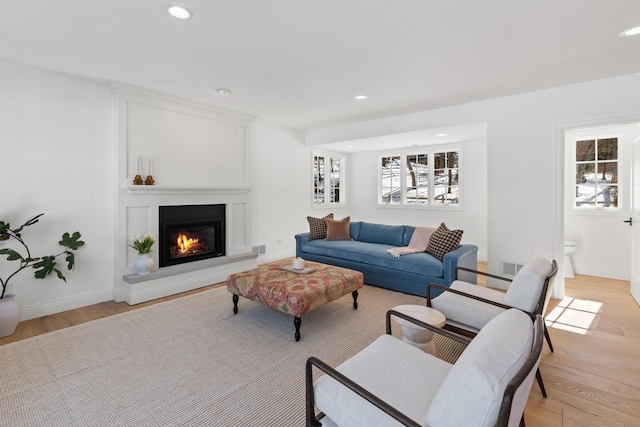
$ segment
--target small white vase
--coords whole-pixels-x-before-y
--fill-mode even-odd
[[[134,267],[136,271],[139,276],[143,276],[148,275],[151,271],[154,264],[154,260],[147,254],[139,254],[139,256],[134,262]]]
[[[0,337],[4,337],[13,334],[20,320],[22,308],[19,302],[15,301],[15,294],[5,294],[3,298],[0,301]]]

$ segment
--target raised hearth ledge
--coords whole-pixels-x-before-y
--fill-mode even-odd
[[[245,253],[228,256],[224,256],[198,261],[175,265],[161,268],[153,270],[150,274],[144,276],[140,276],[135,273],[129,274],[123,276],[123,281],[130,284],[135,284],[184,273],[222,265],[229,264],[250,259],[257,258],[259,254],[253,253]]]
[[[245,194],[251,192],[251,186],[248,184],[235,184],[224,183],[217,185],[208,185],[204,186],[190,185],[169,185],[165,186],[157,185],[124,185],[123,188],[127,190],[130,194],[157,194],[161,193],[170,194],[174,193],[177,194],[213,194],[217,193],[222,194]]]

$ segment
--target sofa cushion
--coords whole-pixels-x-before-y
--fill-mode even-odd
[[[350,236],[355,240],[359,240],[359,236],[362,223],[361,221],[351,221],[350,224]]]
[[[307,216],[307,220],[309,224],[310,229],[310,233],[309,240],[323,239],[326,237],[326,233],[327,229],[326,226],[325,219],[333,219],[333,212],[322,218],[316,218]]]
[[[336,220],[328,218],[324,219],[327,227],[327,231],[325,240],[353,240],[350,235],[350,217],[347,217],[341,220]]]
[[[452,365],[420,350],[390,335],[381,336],[367,347],[337,367],[337,370],[417,422],[423,419],[440,385],[450,371]],[[337,425],[364,426],[396,426],[400,424],[359,396],[325,374],[314,383],[315,402],[318,408]]]
[[[450,425],[455,426],[478,426],[487,427],[495,425],[506,386],[511,379],[525,363],[531,351],[533,340],[533,325],[529,316],[516,309],[510,309],[497,316],[487,324],[468,346],[456,362],[443,382],[436,396],[432,402],[423,424],[430,426]]]
[[[459,246],[463,232],[462,230],[451,230],[443,223],[441,223],[440,227],[433,233],[427,247],[427,252],[442,261],[445,254],[455,249]]]
[[[402,245],[404,240],[405,226],[398,226],[378,224],[363,222],[360,229],[358,240],[362,242],[376,243],[389,245],[397,247]]]
[[[338,241],[314,240],[304,244],[302,248],[304,252],[311,254],[337,258],[343,260],[373,265],[403,272],[425,275],[433,277],[443,277],[444,273],[443,263],[425,252],[421,253],[409,254],[396,258],[390,255],[386,250],[395,247],[390,245],[375,244],[357,241],[350,241],[342,240]]]
[[[405,225],[405,229],[404,238],[401,247],[409,246],[411,239],[416,228],[415,226]]]

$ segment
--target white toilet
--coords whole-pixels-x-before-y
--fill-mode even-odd
[[[564,262],[564,278],[574,278],[575,275],[571,259],[572,254],[576,253],[577,249],[577,243],[572,241],[564,241],[564,253],[565,257]]]

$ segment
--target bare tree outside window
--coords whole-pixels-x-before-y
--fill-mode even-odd
[[[575,207],[599,209],[608,208],[618,208],[619,191],[618,172],[619,157],[618,152],[618,137],[590,139],[576,141],[576,165],[575,196]]]
[[[459,163],[460,153],[458,149],[432,153],[426,152],[392,156],[384,156],[380,158],[380,198],[379,203],[384,204],[458,206],[460,186],[459,181]]]
[[[416,154],[406,156],[407,181],[406,184],[406,199],[407,203],[419,203],[428,204],[429,200],[429,181],[428,154]]]
[[[313,166],[314,198],[314,203],[324,203],[324,193],[325,171],[325,158],[321,156],[314,156]]]
[[[459,201],[459,184],[458,180],[459,170],[459,152],[457,151],[450,151],[434,153],[434,204],[457,205]]]
[[[334,157],[330,155],[313,155],[313,200],[315,205],[336,204],[344,202],[344,196],[343,187],[344,183],[342,178],[344,162],[344,158]]]
[[[398,204],[402,202],[401,183],[401,160],[400,156],[391,156],[381,158],[381,190],[382,198],[381,202],[387,204]]]

